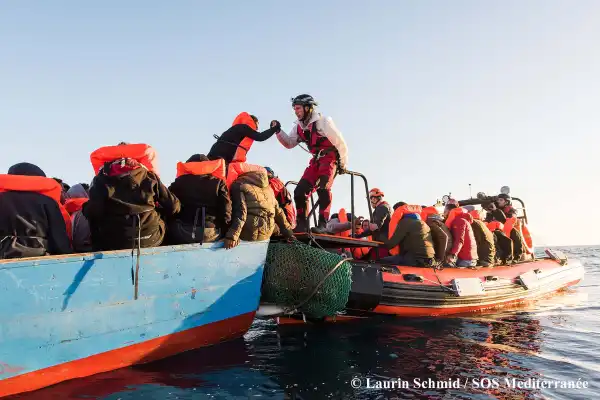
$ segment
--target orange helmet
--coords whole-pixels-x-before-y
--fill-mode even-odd
[[[384,195],[384,194],[381,190],[377,188],[374,188],[369,191],[369,197],[383,197]]]

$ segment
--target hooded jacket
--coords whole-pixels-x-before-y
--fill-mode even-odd
[[[415,214],[405,214],[398,223],[395,231],[390,239],[384,241],[386,248],[391,249],[399,245],[400,249],[400,255],[412,259],[433,259],[435,255],[432,240],[431,231],[427,224],[420,220],[419,216]]]
[[[201,238],[203,242],[212,242],[218,240],[227,229],[231,221],[232,206],[228,189],[224,180],[207,173],[203,175],[186,174],[178,176],[168,189],[181,201],[181,210],[169,226],[169,242],[173,244],[191,243],[199,242]],[[198,233],[203,225],[201,219],[196,220],[197,212],[204,207],[205,212],[204,237],[195,239],[191,237],[195,219]]]
[[[435,258],[439,261],[444,261],[446,256],[449,254],[453,246],[453,239],[452,234],[443,221],[440,215],[435,214],[433,215],[429,215],[426,222],[430,228],[435,251]]]
[[[262,142],[267,140],[276,132],[276,128],[270,128],[262,132],[257,132],[257,125],[248,113],[244,112],[238,115],[234,121],[232,127],[225,131],[221,135],[213,145],[207,155],[209,159],[214,160],[219,158],[223,158],[227,164],[234,161],[242,162],[246,162],[246,156],[250,149],[254,141]]]
[[[346,143],[342,134],[334,123],[332,118],[324,116],[319,112],[318,107],[314,107],[311,117],[306,124],[301,121],[297,120],[291,130],[287,135],[284,131],[277,132],[277,137],[280,143],[285,147],[289,149],[293,148],[300,143],[300,139],[298,135],[298,125],[303,130],[307,130],[311,123],[315,123],[318,134],[327,138],[335,147],[339,155],[340,165],[342,169],[346,168],[348,160],[348,152]]]
[[[464,213],[456,216],[451,226],[451,230],[453,238],[453,245],[450,254],[451,254],[462,260],[477,260],[478,256],[476,243],[471,223],[473,222],[473,218],[469,213]]]
[[[23,190],[15,191],[0,191],[0,259],[44,256],[48,254],[66,254],[72,252],[70,241],[68,236],[66,223],[59,205],[56,200],[43,194],[23,188]],[[58,193],[60,184],[47,177],[40,168],[32,164],[26,163],[21,163],[15,165],[8,170],[9,175],[39,177],[48,180],[48,185],[54,184]]]
[[[496,254],[494,235],[487,227],[484,222],[479,219],[481,218],[474,218],[471,226],[473,231],[477,249],[477,253],[479,262],[486,262],[494,265]]]
[[[159,212],[165,217],[170,217],[180,210],[180,202],[161,182],[157,175],[133,159],[121,159],[105,165],[94,179],[90,188],[89,199],[83,206],[83,213],[89,221],[95,250],[114,250],[131,248],[134,242],[138,242],[138,236],[141,247],[148,247],[159,246],[162,242],[165,232],[165,227]]]
[[[82,212],[83,205],[89,200],[89,196],[82,184],[76,184],[67,191],[66,195],[67,199],[64,206],[71,215],[72,223],[73,247],[75,252],[88,252],[92,251],[92,241],[89,223]]]
[[[263,171],[254,171],[241,174],[231,186],[230,193],[232,200],[232,217],[231,226],[226,236],[228,239],[235,240],[240,239],[246,241],[260,241],[269,239],[273,235],[282,235],[288,238],[294,236],[283,211],[278,205],[272,190],[269,185],[267,173]]]

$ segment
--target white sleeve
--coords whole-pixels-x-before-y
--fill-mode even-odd
[[[323,133],[327,138],[336,148],[339,154],[341,166],[344,170],[347,166],[348,156],[347,145],[341,132],[337,128],[334,123],[331,117],[323,118]]]
[[[277,138],[282,145],[288,149],[294,148],[298,143],[297,124],[293,124],[295,125],[293,127],[289,134],[286,134],[282,129],[280,132],[276,133]]]

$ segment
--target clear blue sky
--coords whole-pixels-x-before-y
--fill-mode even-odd
[[[243,2],[225,1],[18,1],[0,1],[0,172],[19,161],[36,162],[48,175],[61,177],[71,184],[92,181],[91,150],[122,141],[150,143],[159,153],[162,178],[168,184],[174,179],[176,162],[209,150],[215,134],[223,132],[241,110],[257,114],[265,127],[270,119],[279,119],[288,131],[294,120],[289,97],[306,92],[314,95],[345,135],[349,148],[349,168],[366,174],[371,184],[385,191],[388,201],[430,204],[449,191],[459,197],[468,197],[469,182],[475,191],[496,192],[504,184],[527,202],[533,238],[540,244],[600,244],[600,216],[591,201],[599,198],[600,64],[600,3],[596,1],[353,1],[294,2],[272,1]],[[274,137],[270,141],[253,145],[249,161],[273,167],[283,180],[299,179],[309,157],[301,149],[285,150]],[[340,177],[334,186],[334,209],[349,205],[348,177]],[[364,197],[357,198],[358,211],[366,211]]]

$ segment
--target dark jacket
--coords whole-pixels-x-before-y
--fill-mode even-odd
[[[156,174],[148,170],[135,161],[128,159],[124,165],[117,161],[105,165],[94,179],[89,194],[89,201],[84,204],[83,213],[89,222],[94,250],[114,250],[131,248],[140,236],[140,247],[151,247],[158,246],[163,242],[165,231],[165,225],[159,213],[165,218],[172,216],[180,210],[180,202],[161,182]]]
[[[258,132],[245,124],[239,124],[231,127],[222,134],[213,145],[207,155],[209,159],[214,160],[222,157],[226,163],[230,163],[234,156],[243,139],[247,137],[255,141],[260,142],[267,140],[274,134],[276,133],[277,129],[271,128],[263,132]]]
[[[495,264],[496,251],[495,246],[494,235],[481,220],[474,219],[471,225],[475,239],[477,249],[478,259],[479,263],[483,262],[491,264]]]
[[[231,221],[231,202],[228,189],[224,181],[209,174],[203,175],[195,175],[190,174],[179,176],[168,189],[181,201],[181,211],[169,222],[169,244],[179,244],[199,242],[213,242],[219,240],[227,229]],[[202,236],[202,210],[204,206],[205,224],[204,234]],[[192,238],[192,232],[196,221],[195,238]]]
[[[430,229],[427,224],[419,219],[414,219],[410,217],[404,216],[399,222],[394,233],[390,239],[384,241],[387,248],[391,249],[399,245],[400,247],[400,255],[406,258],[415,259],[433,259],[435,254]]]
[[[457,215],[452,223],[451,230],[453,237],[453,246],[450,253],[462,260],[477,260],[478,256],[476,242],[471,224],[474,218],[469,214],[465,213]]]
[[[435,258],[439,261],[445,261],[445,257],[450,253],[453,245],[453,240],[451,232],[444,223],[442,219],[439,215],[432,215],[428,217],[426,222],[431,231],[432,238],[435,251]]]
[[[391,208],[387,202],[382,202],[374,209],[373,214],[372,223],[378,226],[378,229],[372,233],[372,240],[377,241],[383,242],[388,238],[389,225],[391,218],[392,212]]]
[[[231,226],[227,233],[226,237],[233,240],[258,241],[269,239],[273,235],[281,235],[292,238],[293,234],[283,211],[278,205],[272,190],[269,185],[267,173],[259,171],[254,171],[241,174],[232,185],[230,191],[232,202],[232,219]]]
[[[37,257],[52,254],[66,254],[72,252],[65,222],[58,205],[54,200],[44,195],[33,192],[10,191],[0,193],[0,259],[28,257]]]

